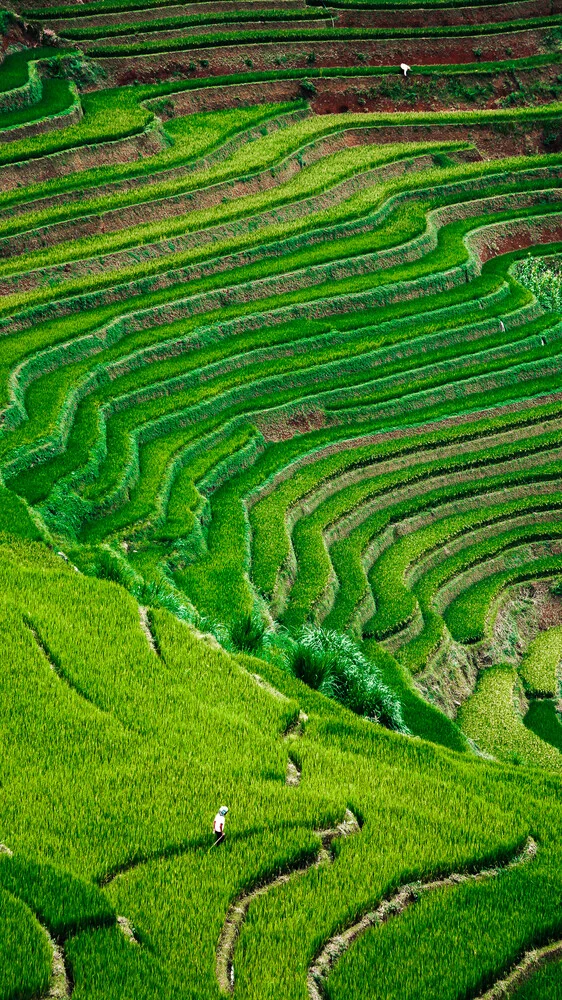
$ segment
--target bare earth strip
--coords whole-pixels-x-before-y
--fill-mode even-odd
[[[129,918],[122,916],[117,916],[117,925],[123,934],[131,944],[138,944],[138,941],[135,935],[134,929]]]
[[[308,717],[301,709],[298,716],[289,726],[283,735],[284,740],[292,742],[300,738],[303,734]],[[286,777],[285,784],[290,787],[299,787],[302,775],[302,771],[298,763],[289,755],[287,766]]]
[[[42,927],[48,939],[53,951],[51,981],[48,993],[46,995],[47,1000],[64,1000],[71,997],[72,993],[72,983],[66,965],[62,946],[54,941],[46,928]]]
[[[557,941],[539,949],[534,949],[526,953],[523,958],[506,978],[498,982],[487,992],[481,995],[480,1000],[500,1000],[513,996],[522,984],[541,968],[550,962],[560,960],[562,956],[562,941]]]
[[[149,615],[149,608],[139,605],[139,609],[140,625],[150,647],[156,656],[160,657],[161,655],[157,642],[152,630]]]

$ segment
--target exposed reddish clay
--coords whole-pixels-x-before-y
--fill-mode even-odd
[[[509,231],[503,230],[484,233],[480,240],[477,235],[471,240],[471,244],[477,252],[482,264],[493,257],[542,244],[554,243],[562,241],[562,220],[555,216],[551,219],[529,220],[514,220],[509,223]]]
[[[491,95],[469,102],[448,93],[452,78],[446,75],[414,76],[404,80],[400,73],[375,77],[362,75],[359,69],[356,76],[314,78],[315,95],[311,101],[312,110],[318,114],[375,112],[456,110],[500,107],[499,102],[514,90],[513,76],[507,72],[494,75],[468,71],[453,77],[458,86],[468,88],[488,86],[492,88]],[[300,80],[286,79],[196,88],[168,95],[170,111],[165,117],[174,117],[200,112],[252,105],[262,102],[289,102],[305,95]],[[559,65],[518,71],[517,78],[523,88],[541,82],[546,85],[554,84],[559,71]],[[421,100],[419,94],[425,87],[436,95],[430,100]],[[394,90],[398,86],[403,88],[403,100],[396,99]],[[384,90],[389,86],[393,88],[393,97],[384,97]]]
[[[312,65],[331,67],[354,67],[361,61],[370,66],[400,65],[406,55],[411,65],[441,65],[504,60],[510,54],[515,58],[534,56],[545,51],[549,29],[540,29],[453,38],[449,37],[398,39],[394,38],[382,39],[286,42],[243,44],[194,49],[184,52],[166,52],[147,55],[101,57],[100,61],[108,75],[106,82],[122,85],[138,82],[150,82],[156,79],[183,78],[187,75],[201,77],[246,72],[249,59],[254,71],[277,70],[281,65],[285,68],[305,68]]]
[[[388,27],[392,28],[405,27],[451,26],[466,24],[485,24],[537,17],[545,17],[554,13],[550,0],[521,0],[521,2],[477,6],[422,8],[417,9],[404,7],[382,8],[370,10],[353,10],[340,12],[338,25],[350,27]]]
[[[290,439],[298,435],[321,429],[325,424],[325,413],[321,410],[315,408],[307,411],[297,412],[289,415],[284,414],[278,418],[264,419],[259,418],[256,422],[259,426],[267,441],[278,442]]]
[[[413,75],[405,80],[397,70],[396,74],[377,77],[320,78],[313,80],[318,94],[311,101],[312,110],[318,114],[331,114],[345,112],[409,112],[496,109],[502,107],[502,99],[508,97],[516,89],[513,77],[511,73],[486,74],[471,72],[456,74],[452,79],[448,74]],[[523,88],[535,86],[539,82],[546,86],[555,85],[560,67],[555,65],[519,71],[517,75],[518,84]],[[470,100],[468,95],[478,87],[480,92]],[[451,91],[452,81],[455,85],[455,90]],[[463,87],[467,96],[462,98]]]

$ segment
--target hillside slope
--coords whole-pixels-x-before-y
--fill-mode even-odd
[[[562,997],[560,881],[562,474],[562,4],[540,0],[497,3],[340,1],[328,7],[320,2],[91,0],[3,11],[0,92],[0,543],[1,598],[0,1000],[70,995],[77,1000],[216,998],[230,993],[248,1000],[459,1000]],[[226,843],[212,847],[211,817],[223,801],[229,808]]]

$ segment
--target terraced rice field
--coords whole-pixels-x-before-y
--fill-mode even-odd
[[[89,0],[31,8],[21,3],[0,17],[0,670],[0,999],[149,1000],[403,1000],[562,1000],[562,98],[562,4],[557,0],[509,0],[495,4],[449,0],[308,0]],[[225,842],[214,845],[211,819],[221,803],[229,805]]]

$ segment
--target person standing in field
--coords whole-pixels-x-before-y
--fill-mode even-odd
[[[228,807],[222,806],[216,815],[213,822],[213,829],[215,836],[215,844],[217,844],[225,839],[225,819],[228,812]]]

